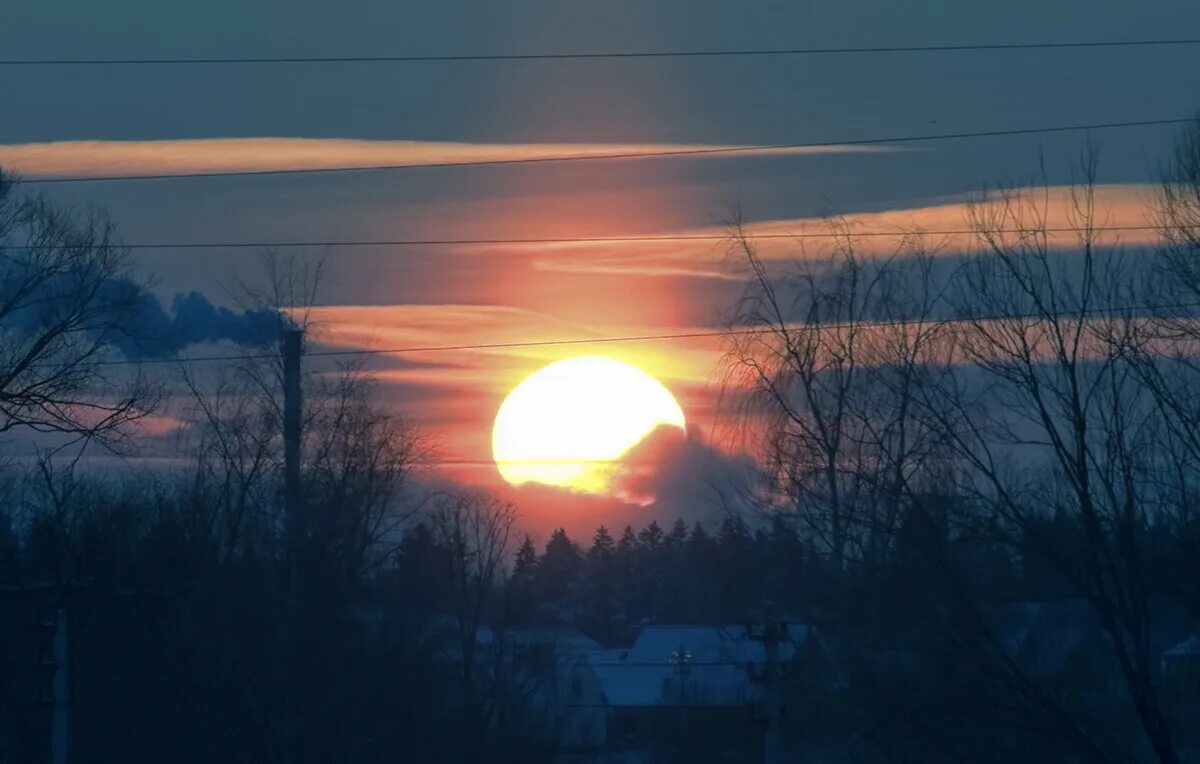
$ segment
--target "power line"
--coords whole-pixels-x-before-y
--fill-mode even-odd
[[[953,44],[941,45],[809,48],[720,49],[680,51],[647,51],[568,53],[540,53],[346,56],[226,57],[43,59],[0,59],[0,65],[15,66],[85,66],[314,64],[413,63],[637,59],[747,57],[814,55],[839,55],[1044,50],[1186,46],[1200,44],[1200,39],[1159,39],[1145,40],[1030,42],[983,44]]]
[[[436,466],[496,466],[496,464],[522,466],[551,466],[603,464],[612,464],[627,465],[632,463],[627,459],[619,459],[584,458],[535,459],[439,459],[431,463]]]
[[[924,142],[943,140],[968,139],[1173,125],[1195,122],[1193,118],[1162,119],[966,132],[914,135],[804,143],[676,149],[657,151],[478,160],[363,166],[340,166],[332,167],[221,171],[202,173],[191,172],[151,174],[37,178],[20,181],[24,184],[106,182],[317,174],[492,166],[559,163],[606,160],[622,160],[761,153],[773,151]]]
[[[721,704],[715,703],[698,703],[691,704],[669,703],[651,703],[643,705],[631,706],[612,704],[558,704],[563,708],[576,708],[605,709],[614,711],[626,708],[646,708],[660,710],[690,710],[698,712],[715,709],[743,708],[749,705],[751,701],[747,700],[734,703]]]
[[[312,248],[357,248],[391,246],[449,246],[600,243],[637,243],[707,241],[728,241],[737,238],[752,240],[849,238],[866,237],[896,237],[912,235],[942,236],[974,235],[980,232],[968,229],[950,230],[898,229],[894,231],[801,232],[795,233],[747,233],[737,236],[730,234],[630,235],[579,237],[444,239],[354,240],[203,242],[144,242],[121,244],[122,248],[135,250],[171,249]],[[1090,227],[1080,226],[998,229],[989,233],[1009,234],[1150,231],[1199,229],[1200,225],[1180,225],[1139,225]],[[65,245],[0,245],[0,249],[23,250],[50,250],[72,248]]]
[[[515,349],[622,343],[772,334],[780,331],[778,327],[770,327],[655,334],[548,340],[447,345],[411,346],[391,348],[318,351],[305,352],[305,357],[336,357],[386,355],[474,350]],[[1114,306],[1072,311],[950,316],[942,318],[924,318],[860,321],[853,323],[835,322],[789,326],[788,330],[805,328],[827,330],[850,328],[880,328],[958,322],[983,322],[1005,320],[1036,320],[1050,318],[1083,318],[1132,312],[1141,313],[1196,308],[1200,308],[1200,302]],[[110,366],[263,360],[278,359],[278,354],[259,353],[212,356],[192,356],[157,358],[100,360],[86,364],[90,366]]]

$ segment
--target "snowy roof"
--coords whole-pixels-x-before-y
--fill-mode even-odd
[[[1006,653],[1035,675],[1062,671],[1072,659],[1081,658],[1100,671],[1117,672],[1108,644],[1110,640],[1094,606],[1082,597],[1051,600],[1008,603],[994,612],[994,624]],[[1195,643],[1188,639],[1193,627],[1189,614],[1172,600],[1160,597],[1150,601],[1150,650],[1165,660],[1177,659],[1200,654],[1200,635],[1195,636]]]
[[[745,625],[729,626],[650,626],[643,629],[630,651],[630,656],[639,662],[668,661],[673,653],[682,648],[691,653],[693,663],[716,662],[762,662],[765,658],[765,644],[750,639]],[[808,637],[810,627],[800,624],[787,624],[786,636],[779,646],[779,659],[785,661],[792,660],[797,649]]]
[[[575,657],[598,650],[600,646],[598,642],[578,632],[564,628],[515,628],[498,633],[489,627],[482,626],[475,633],[475,641],[481,659],[492,654],[486,651],[495,649],[497,638],[503,640],[499,646],[506,652],[530,648],[549,649],[557,661],[568,661]],[[462,652],[455,626],[448,622],[438,635],[441,646],[435,654],[442,660],[462,661]]]
[[[1200,655],[1200,634],[1192,636],[1176,645],[1163,653],[1163,658],[1175,658],[1190,657]]]
[[[762,642],[751,640],[744,625],[734,626],[657,626],[645,627],[629,650],[605,650],[588,653],[588,662],[609,703],[616,707],[638,707],[679,704],[719,706],[741,705],[758,697],[761,688],[750,676],[752,670],[761,670],[765,657],[765,647]],[[809,626],[788,623],[787,637],[779,645],[779,660],[786,662],[794,658],[798,649],[812,632]]]
[[[545,628],[523,628],[511,629],[503,632],[503,638],[511,645],[552,645],[563,651],[587,651],[599,649],[600,645],[593,639],[573,630],[559,627],[549,627]],[[481,642],[486,641],[491,642],[496,638],[491,629],[481,629],[479,637]]]

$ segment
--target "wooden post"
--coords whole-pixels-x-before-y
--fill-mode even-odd
[[[296,605],[299,550],[303,535],[302,520],[301,451],[302,401],[301,374],[301,360],[304,331],[297,329],[284,330],[282,345],[282,354],[284,378],[283,427],[285,466],[285,516],[289,561],[289,591],[292,607]]]
[[[764,764],[778,764],[784,760],[782,736],[783,699],[782,695],[781,678],[782,671],[779,659],[779,644],[786,636],[786,624],[782,622],[767,622],[764,635],[765,671],[764,699],[766,704],[767,722],[764,744]]]
[[[285,470],[284,476],[287,571],[287,625],[285,642],[291,669],[291,687],[286,700],[284,743],[285,761],[292,763],[300,760],[301,689],[303,685],[300,637],[301,614],[300,554],[306,532],[301,478],[302,406],[301,361],[304,331],[296,329],[285,329],[282,337],[283,388],[283,427]]]
[[[771,617],[772,610],[768,607],[768,618],[762,626],[748,625],[747,634],[750,640],[763,642],[764,648],[764,663],[762,676],[757,677],[763,684],[763,708],[765,715],[763,758],[765,764],[779,764],[787,760],[782,738],[783,708],[782,667],[779,655],[780,643],[787,638],[787,623]]]
[[[54,673],[52,685],[53,699],[53,713],[51,727],[51,764],[68,764],[69,726],[69,661],[68,626],[66,612],[61,609],[56,612],[55,629],[52,650],[54,665]]]

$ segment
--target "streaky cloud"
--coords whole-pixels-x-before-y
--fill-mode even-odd
[[[353,168],[392,164],[419,165],[548,159],[598,155],[746,148],[738,145],[648,143],[470,143],[400,140],[321,139],[290,137],[255,137],[249,138],[174,139],[125,141],[111,140],[84,140],[0,145],[0,165],[24,177],[89,177],[113,174],[141,175]],[[890,152],[904,149],[882,146],[835,146],[783,147],[755,151],[755,156],[803,155]]]

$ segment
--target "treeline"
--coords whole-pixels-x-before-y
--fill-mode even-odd
[[[468,630],[486,628],[489,643],[508,631],[578,629],[605,647],[629,646],[641,625],[659,623],[741,626],[781,617],[817,628],[822,660],[805,664],[787,677],[786,735],[799,749],[835,760],[997,761],[1136,760],[1149,756],[1133,702],[1124,691],[1119,667],[1105,641],[1103,621],[1057,562],[1068,558],[1086,564],[1087,528],[1060,512],[1031,522],[1022,534],[1001,538],[989,527],[960,528],[955,521],[970,513],[960,496],[928,495],[906,505],[888,543],[840,562],[793,521],[779,516],[748,522],[736,515],[721,519],[712,529],[678,520],[665,529],[656,522],[612,534],[601,525],[588,543],[578,544],[559,528],[541,545],[523,536],[510,573],[492,580],[483,619],[458,619]],[[454,532],[419,522],[401,544],[386,583],[388,601],[417,620],[472,611],[482,598],[463,594],[462,581],[471,581],[469,557],[455,551]],[[1193,632],[1196,616],[1179,598],[1180,584],[1200,574],[1196,558],[1185,555],[1171,526],[1159,523],[1138,529],[1138,543],[1153,565],[1146,568],[1148,646],[1155,656]],[[1193,676],[1164,676],[1155,669],[1155,683],[1183,747],[1193,742],[1184,719],[1200,707]]]
[[[881,583],[921,577],[922,565],[942,565],[982,603],[1058,602],[1078,596],[1068,579],[1043,559],[1042,544],[1063,552],[1078,550],[1086,531],[1060,516],[1036,524],[1016,552],[984,531],[966,533],[950,525],[950,513],[933,519],[918,507],[908,508],[891,545],[875,554],[838,566],[813,538],[803,536],[793,523],[779,517],[749,524],[740,516],[725,517],[711,531],[701,522],[674,521],[666,530],[655,520],[638,529],[627,525],[616,537],[602,524],[587,545],[574,542],[560,527],[539,547],[528,534],[516,545],[512,570],[496,581],[503,590],[490,621],[525,627],[569,627],[608,647],[628,646],[644,624],[742,624],[761,621],[770,615],[800,617],[835,634],[848,628],[861,601],[848,608],[846,601]],[[452,544],[424,522],[417,522],[401,541],[393,564],[380,580],[395,586],[395,596],[408,612],[431,616],[445,612],[461,573]],[[1167,595],[1178,589],[1177,582],[1196,571],[1196,563],[1182,552],[1168,527],[1143,528],[1145,549],[1156,561],[1146,582],[1150,589]],[[873,607],[871,617],[883,616]]]
[[[639,626],[648,623],[741,623],[772,596],[782,605],[807,605],[802,596],[805,591],[816,591],[813,575],[822,568],[817,552],[786,523],[776,522],[770,532],[751,529],[741,517],[729,517],[711,531],[699,522],[689,525],[680,519],[664,530],[655,520],[636,531],[629,525],[615,535],[602,525],[587,544],[579,545],[561,529],[554,530],[541,548],[527,535],[516,545],[512,570],[505,582],[509,622],[527,626],[567,626],[578,630],[607,646],[628,645]],[[426,524],[419,522],[401,543],[396,561],[397,582],[407,582],[414,595],[414,605],[433,613],[446,601],[437,594],[455,580],[452,552]]]
[[[29,476],[10,484],[0,536],[0,640],[7,677],[0,700],[0,744],[12,760],[35,760],[47,755],[49,719],[46,621],[60,609],[70,619],[71,745],[79,758],[188,761],[391,760],[398,749],[424,760],[550,761],[557,753],[554,699],[543,694],[554,667],[511,660],[504,643],[520,632],[577,630],[606,646],[628,646],[642,623],[742,624],[775,615],[817,627],[824,659],[788,676],[786,734],[796,745],[837,760],[1059,761],[1087,750],[1091,760],[1144,758],[1136,712],[1125,697],[1099,621],[1057,568],[1044,564],[1046,543],[1058,553],[1080,554],[1086,529],[1060,515],[1029,531],[1028,548],[1016,555],[984,529],[966,533],[953,527],[947,497],[935,498],[948,511],[932,517],[919,508],[907,509],[892,545],[841,566],[787,519],[660,525],[597,532],[583,545],[557,529],[544,544],[507,539],[513,508],[474,494],[430,507],[387,555],[349,577],[330,556],[312,555],[300,583],[290,580],[284,536],[267,528],[252,529],[231,555],[218,554],[194,526],[196,506],[210,502],[185,484],[113,485],[60,474],[55,489]],[[1196,559],[1183,557],[1169,528],[1145,528],[1145,552],[1155,558],[1151,621],[1170,630],[1192,623],[1171,595],[1179,581],[1196,576]],[[1181,740],[1187,741],[1184,716],[1197,708],[1194,688],[1157,681]],[[1048,607],[1049,619],[1027,619],[1029,606]],[[489,548],[503,552],[490,568]]]
[[[0,660],[6,680],[0,684],[0,761],[43,761],[49,759],[53,641],[58,618],[67,618],[71,756],[77,761],[393,761],[399,749],[425,761],[451,761],[462,756],[463,731],[443,671],[437,668],[427,641],[382,633],[370,615],[378,606],[367,570],[347,568],[337,539],[307,548],[297,581],[287,560],[290,552],[274,522],[251,519],[235,544],[219,543],[204,518],[216,498],[185,483],[138,487],[63,475],[51,485],[24,479],[6,496],[0,518]]]

